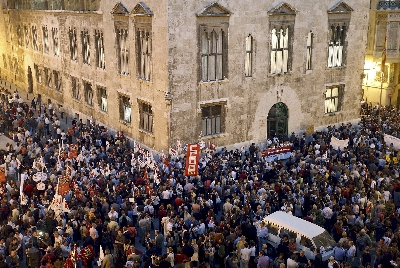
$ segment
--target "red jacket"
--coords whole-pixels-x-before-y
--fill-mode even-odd
[[[175,256],[175,260],[176,264],[180,264],[184,263],[184,262],[189,260],[189,258],[184,254],[176,254]]]

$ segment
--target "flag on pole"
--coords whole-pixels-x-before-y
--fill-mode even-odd
[[[169,154],[172,156],[177,156],[178,154],[177,150],[173,149],[174,148],[169,148]]]
[[[69,148],[68,157],[68,158],[72,159],[73,158],[77,158],[78,154],[78,144],[71,144]]]
[[[387,33],[385,36],[383,51],[382,54],[381,70],[382,74],[385,70],[386,56],[387,37]]]

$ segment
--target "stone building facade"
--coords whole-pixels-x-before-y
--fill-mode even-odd
[[[369,9],[369,2],[361,0],[338,1],[333,0],[311,1],[298,0],[278,1],[231,1],[186,0],[182,1],[148,0],[144,2],[92,0],[22,0],[3,2],[0,23],[0,69],[2,78],[42,96],[42,100],[49,100],[64,107],[66,112],[107,125],[158,151],[174,147],[178,140],[183,144],[201,141],[212,141],[216,146],[262,142],[268,137],[303,131],[309,126],[319,127],[359,118],[359,102],[362,97],[362,82]]]
[[[369,26],[367,47],[365,60],[363,86],[363,100],[374,105],[381,103],[383,105],[394,105],[399,108],[400,106],[400,77],[399,72],[400,64],[400,2],[396,1],[372,0],[369,18]],[[384,53],[387,56],[382,70],[382,57]]]

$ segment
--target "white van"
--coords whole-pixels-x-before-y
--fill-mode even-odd
[[[263,220],[268,228],[269,235],[267,243],[277,248],[281,241],[281,237],[286,234],[290,240],[292,238],[296,240],[297,248],[299,250],[303,250],[308,259],[314,259],[315,255],[316,255],[313,249],[318,248],[322,249],[321,252],[323,261],[328,260],[330,256],[333,256],[333,248],[335,247],[336,243],[332,237],[324,228],[282,211],[277,211],[264,218]]]

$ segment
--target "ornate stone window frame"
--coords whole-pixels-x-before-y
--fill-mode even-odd
[[[153,49],[152,40],[153,40],[152,27],[153,13],[149,7],[144,3],[140,1],[133,9],[130,13],[133,18],[135,36],[136,60],[136,67],[137,79],[145,81],[152,81],[152,47]]]
[[[328,10],[328,21],[327,60],[327,68],[342,68],[346,66],[347,46],[347,37],[350,23],[351,13],[353,10],[349,5],[342,1],[340,1],[335,5]]]
[[[278,74],[284,74],[291,73],[292,69],[293,52],[294,32],[296,15],[298,11],[289,4],[284,2],[268,11],[269,17],[269,25],[270,47],[270,68],[269,73],[273,75]]]
[[[211,82],[225,80],[228,78],[228,41],[229,21],[230,17],[233,13],[223,6],[213,1],[212,3],[204,7],[196,13],[198,26],[199,58],[199,81],[204,82]]]

